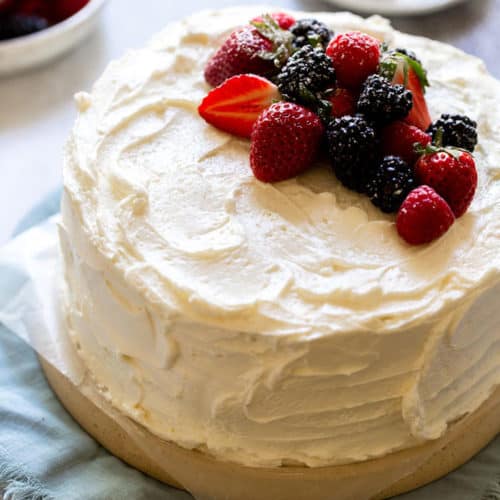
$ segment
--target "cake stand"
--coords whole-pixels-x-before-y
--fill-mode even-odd
[[[333,491],[337,500],[354,500],[383,499],[415,489],[441,477],[468,461],[500,432],[500,388],[476,411],[451,425],[445,436],[415,448],[398,452],[381,458],[354,464],[314,468],[294,466],[275,468],[255,468],[219,461],[202,452],[184,449],[173,443],[162,440],[137,423],[117,412],[100,394],[89,379],[83,384],[86,388],[83,392],[45,360],[39,359],[49,383],[63,405],[81,426],[110,452],[137,469],[167,484],[187,490],[200,500],[331,500]]]

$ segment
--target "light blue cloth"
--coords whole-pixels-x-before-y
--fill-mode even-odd
[[[4,500],[40,500],[50,499],[73,500],[112,500],[117,499],[138,500],[191,500],[191,495],[166,486],[134,470],[112,456],[84,432],[64,410],[48,386],[32,350],[0,324],[0,494],[4,494]],[[400,496],[397,500],[500,500],[500,437],[469,463],[447,477],[419,490]],[[59,193],[55,193],[32,211],[20,224],[20,229],[25,229],[40,222],[57,211],[59,206]],[[2,276],[0,267],[0,288],[10,277]]]

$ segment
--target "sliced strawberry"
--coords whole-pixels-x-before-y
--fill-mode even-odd
[[[262,112],[281,97],[277,87],[267,79],[256,75],[246,74],[232,77],[210,92],[204,99],[198,109],[200,115],[209,123],[219,129],[243,137],[250,137],[254,123]]]
[[[273,20],[274,19],[281,29],[287,30],[296,23],[295,18],[289,14],[284,12],[275,12],[269,14]],[[263,23],[265,15],[263,16],[259,16],[255,18],[251,21],[251,24],[258,23]]]
[[[422,130],[427,130],[432,122],[425,98],[425,89],[429,84],[426,72],[419,61],[415,58],[409,55],[396,51],[391,51],[383,56],[380,66],[380,73],[395,84],[402,84],[413,93],[413,106],[405,121],[411,125],[416,126]]]

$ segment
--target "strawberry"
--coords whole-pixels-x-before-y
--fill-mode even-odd
[[[420,62],[416,58],[405,51],[396,51],[387,52],[383,57],[380,66],[380,73],[387,78],[394,84],[401,84],[411,91],[413,96],[413,106],[405,120],[406,122],[419,128],[424,131],[428,129],[432,122],[425,98],[425,90],[429,83],[427,78],[427,74]]]
[[[263,76],[270,76],[276,73],[281,66],[283,66],[292,52],[292,45],[293,35],[288,31],[281,29],[275,20],[270,15],[263,15],[263,22],[256,22],[251,26],[246,26],[231,33],[218,50],[209,60],[205,69],[205,79],[211,86],[218,86],[228,78],[240,74],[252,73]]]
[[[273,47],[272,42],[263,37],[259,33],[254,27],[246,26],[235,31],[226,39],[222,45],[209,61],[205,69],[205,80],[214,87],[219,85],[232,76],[247,73],[253,73],[263,75],[272,73],[273,69],[273,65],[272,61],[260,57],[260,53],[265,52],[270,52]]]
[[[426,133],[417,127],[413,126],[401,121],[396,121],[382,129],[381,136],[382,150],[384,156],[397,156],[401,158],[410,165],[414,164],[420,155],[415,150],[415,145],[418,144],[424,148],[431,143],[431,137]]]
[[[343,87],[352,88],[356,89],[361,87],[364,81],[372,74],[377,72],[379,66],[380,54],[380,42],[376,39],[366,34],[359,32],[350,32],[337,35],[331,40],[326,50],[327,55],[331,58],[336,71],[338,83]]]
[[[446,200],[457,218],[461,217],[468,209],[474,197],[477,186],[478,178],[475,163],[471,154],[465,151],[451,148],[447,149],[428,147],[425,154],[421,156],[416,165],[415,171],[419,181],[430,186]]]
[[[450,207],[447,203],[435,190],[428,186],[423,185],[410,192],[401,206],[397,216],[396,223],[398,233],[406,242],[412,245],[419,245],[431,242],[445,234],[453,224],[455,219],[454,215]]]
[[[331,104],[331,116],[338,118],[348,115],[354,115],[356,111],[356,107],[357,97],[353,92],[347,89],[342,88],[338,88],[327,98]]]
[[[311,111],[297,104],[286,102],[280,102],[272,105],[260,116],[253,128],[251,139],[250,164],[255,177],[264,182],[279,182],[293,177],[301,173],[312,165],[318,154],[322,140],[324,129],[320,118]]]
[[[274,19],[281,29],[287,30],[296,23],[295,18],[289,14],[284,12],[275,12],[275,13],[268,14]],[[263,23],[265,16],[258,16],[251,21],[252,26],[255,23]]]
[[[261,113],[275,101],[280,99],[280,95],[276,86],[263,77],[249,74],[231,77],[218,87],[212,90],[204,99],[198,109],[199,113],[207,122],[220,129],[230,133],[244,137],[250,137],[253,125]]]

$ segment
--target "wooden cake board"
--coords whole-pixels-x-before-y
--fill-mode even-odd
[[[391,454],[381,458],[354,464],[314,468],[301,467],[255,468],[216,460],[201,452],[184,449],[175,444],[156,437],[140,425],[118,413],[96,390],[86,391],[86,395],[50,364],[41,359],[41,364],[49,383],[61,402],[78,423],[92,436],[113,454],[135,468],[165,483],[189,491],[199,500],[373,500],[388,498],[414,489],[440,478],[466,462],[491,441],[500,431],[500,388],[476,411],[450,426],[445,436],[418,447]]]

